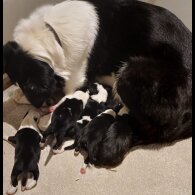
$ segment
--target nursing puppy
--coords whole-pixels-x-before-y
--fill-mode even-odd
[[[93,161],[90,161],[90,163],[95,165],[96,166],[101,166],[112,167],[120,164],[132,146],[133,144],[133,132],[131,128],[131,122],[128,110],[124,107],[119,111],[119,112],[116,117],[115,121],[111,124],[109,128],[108,128],[104,131],[104,135],[102,137],[101,143],[98,145],[94,151],[90,151],[93,153],[94,157]]]
[[[17,191],[18,185],[18,178],[19,174],[23,173],[22,178],[21,185],[22,183],[22,190],[28,190],[35,186],[39,177],[39,171],[38,164],[40,156],[41,149],[40,148],[40,143],[42,135],[41,135],[37,126],[37,121],[40,116],[36,111],[30,110],[25,116],[22,122],[20,127],[15,136],[9,136],[6,140],[16,145],[15,146],[15,161],[11,175],[11,186],[9,190],[8,189],[7,194],[13,194]],[[32,173],[33,177],[33,181],[30,183],[27,182],[28,177],[27,179],[29,173]]]
[[[54,134],[54,135],[56,139],[56,143],[53,147],[53,151],[54,153],[58,153],[61,151],[57,149],[62,145],[65,137],[68,136],[72,137],[71,133],[70,135],[68,130],[72,129],[76,122],[81,116],[82,112],[86,105],[89,98],[89,92],[84,92],[80,90],[78,90],[72,95],[66,96],[64,101],[58,105],[54,111],[51,116],[51,122],[47,129],[43,133],[43,140],[42,138],[41,143],[43,146],[46,140],[49,135]]]
[[[76,146],[75,151],[78,152],[79,152],[83,150],[86,152],[87,152],[87,157],[85,160],[85,164],[91,163],[92,165],[95,160],[96,162],[96,153],[98,150],[99,145],[103,138],[103,136],[105,133],[105,132],[114,121],[115,117],[116,117],[116,113],[114,110],[110,109],[108,109],[96,117],[92,120],[82,129],[77,141],[76,142]]]

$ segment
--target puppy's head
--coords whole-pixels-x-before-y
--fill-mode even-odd
[[[34,110],[29,110],[24,116],[19,129],[27,128],[31,128],[37,131],[39,131],[39,129],[37,123],[39,119],[41,116],[42,115],[38,112]]]
[[[68,131],[71,127],[72,129],[73,124],[74,124],[72,119],[74,114],[69,106],[70,106],[71,101],[70,99],[70,103],[68,99],[66,101],[61,104],[56,109],[53,113],[51,118],[51,122],[49,126],[45,132],[51,132],[51,134],[55,132],[66,131]]]
[[[19,85],[25,95],[32,105],[38,108],[44,104],[49,106],[54,105],[64,96],[64,90],[65,82],[63,78],[55,74],[51,67],[46,63],[42,61],[35,59],[21,48],[19,44],[14,41],[11,41],[3,46],[3,73],[7,73],[13,83]]]

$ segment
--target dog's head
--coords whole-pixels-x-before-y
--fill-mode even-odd
[[[64,92],[65,80],[61,77],[55,74],[52,68],[46,63],[42,61],[38,60],[34,58],[22,49],[19,44],[14,41],[11,41],[3,46],[3,73],[7,73],[13,83],[19,85],[25,95],[32,105],[38,108],[42,106],[45,102],[45,105],[50,106],[55,104],[65,95]]]

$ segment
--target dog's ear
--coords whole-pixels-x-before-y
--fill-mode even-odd
[[[7,73],[8,65],[9,65],[9,61],[12,60],[12,59],[14,55],[15,54],[21,49],[19,45],[14,41],[10,41],[6,43],[3,47],[3,73]]]

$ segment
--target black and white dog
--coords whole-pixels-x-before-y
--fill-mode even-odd
[[[15,161],[13,169],[11,175],[11,186],[9,190],[8,189],[7,194],[13,194],[17,191],[18,185],[18,177],[22,172],[22,180],[21,182],[22,186],[22,190],[28,190],[35,186],[39,177],[39,169],[38,164],[40,156],[41,149],[40,148],[40,142],[42,138],[42,136],[37,126],[37,121],[41,115],[37,112],[32,110],[30,110],[25,116],[23,120],[19,129],[15,135],[16,136],[11,136],[4,138],[6,140],[11,143],[15,145]],[[29,183],[28,181],[27,183],[29,173],[32,173],[33,177],[33,180]]]
[[[141,130],[140,133],[144,136],[152,136],[159,140],[158,133],[160,131],[167,135],[170,141],[190,137],[192,134],[192,64],[192,34],[178,18],[167,10],[163,8],[135,0],[76,0],[74,1],[65,1],[56,5],[45,6],[35,11],[29,18],[21,20],[14,31],[14,41],[6,43],[3,49],[3,58],[4,70],[9,76],[13,82],[18,84],[27,98],[34,106],[39,107],[43,105],[53,105],[66,94],[72,93],[79,87],[81,87],[86,79],[92,82],[99,80],[111,84],[115,90],[115,94],[131,112]]]

